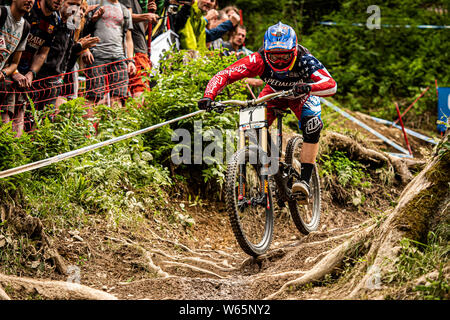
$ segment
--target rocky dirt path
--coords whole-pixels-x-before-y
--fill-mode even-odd
[[[186,199],[186,195],[180,195],[166,200],[166,206],[145,214],[146,218],[119,226],[95,217],[81,230],[63,231],[53,245],[73,273],[67,276],[55,272],[49,275],[52,281],[44,280],[28,284],[19,279],[0,277],[0,287],[9,288],[8,292],[0,292],[14,299],[35,298],[51,299],[57,297],[78,298],[127,299],[225,300],[254,299],[345,299],[352,296],[354,286],[361,286],[358,279],[367,277],[366,266],[361,266],[357,277],[333,291],[328,285],[334,283],[345,271],[346,265],[355,265],[355,259],[364,255],[370,249],[380,224],[393,209],[402,189],[397,186],[375,186],[366,193],[365,205],[354,205],[337,201],[331,184],[325,188],[322,181],[322,215],[319,230],[308,235],[302,235],[295,227],[287,209],[275,210],[275,224],[273,241],[270,249],[266,254],[255,259],[244,254],[234,238],[223,202],[212,202]],[[73,288],[67,285],[67,280],[81,284],[82,288]],[[18,287],[11,287],[11,283],[16,283]],[[53,291],[47,288],[61,288]]]
[[[90,252],[90,256],[85,265],[81,267],[81,283],[90,287],[102,290],[121,299],[183,299],[198,300],[217,299],[221,300],[238,299],[263,299],[280,289],[284,283],[298,278],[317,267],[326,254],[352,236],[367,217],[358,213],[325,211],[323,215],[321,230],[304,237],[296,229],[287,211],[278,211],[272,245],[268,253],[255,259],[244,254],[235,241],[226,213],[220,204],[209,203],[199,207],[189,207],[183,201],[172,205],[189,208],[188,213],[196,222],[192,230],[182,232],[165,228],[157,230],[155,223],[147,229],[147,236],[129,236],[124,229],[119,235],[95,234],[88,230],[80,235],[85,243],[73,243],[73,246],[83,247],[78,254]]]

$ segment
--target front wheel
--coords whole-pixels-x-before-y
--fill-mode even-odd
[[[233,232],[239,244],[243,251],[252,256],[257,256],[265,253],[268,249],[272,240],[273,232],[273,209],[272,196],[267,176],[263,177],[261,173],[262,166],[259,157],[262,153],[261,149],[247,147],[236,152],[232,158],[228,165],[225,184],[225,199]]]
[[[313,231],[317,230],[320,223],[321,209],[321,202],[320,181],[317,166],[314,165],[310,182],[310,195],[306,202],[303,200],[291,200],[287,202],[295,225],[300,232],[306,235]],[[290,139],[287,144],[285,162],[291,165],[299,174],[301,170],[300,161],[300,153],[303,142],[302,137],[297,136]]]

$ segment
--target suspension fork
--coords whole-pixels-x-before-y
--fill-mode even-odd
[[[266,200],[266,209],[268,210],[272,209],[270,208],[271,204],[269,200],[269,182],[268,171],[269,167],[268,148],[268,126],[267,126],[260,129],[261,131],[261,137],[260,146],[262,147],[263,153],[266,157],[267,163],[262,163],[263,169],[262,167],[261,174],[261,189],[260,191],[262,195],[263,193]],[[258,155],[259,157],[260,159],[260,155]]]
[[[279,162],[281,157],[282,151],[282,142],[283,144],[282,137],[282,129],[283,125],[282,122],[283,116],[280,114],[278,114],[277,117],[277,144],[278,152],[277,156]]]
[[[243,164],[239,164],[240,169],[239,172],[240,172],[239,179],[239,185],[238,190],[239,188],[239,193],[238,200],[243,200],[245,196],[245,185],[246,169],[246,165],[245,158]],[[239,128],[239,150],[241,150],[245,148],[245,131],[241,128]]]

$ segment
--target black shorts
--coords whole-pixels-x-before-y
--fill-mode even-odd
[[[129,80],[126,61],[124,60],[115,61],[99,59],[96,58],[93,64],[87,67],[85,71],[86,79],[86,98],[95,102],[97,102],[103,98],[105,94],[109,92],[111,97],[117,97],[123,99],[128,98],[128,80]]]

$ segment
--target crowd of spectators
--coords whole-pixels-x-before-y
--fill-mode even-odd
[[[148,77],[152,65],[150,57],[151,42],[169,30],[179,36],[179,48],[194,51],[221,49],[225,55],[235,54],[237,58],[253,53],[245,47],[246,29],[243,24],[241,11],[233,5],[219,9],[219,0],[0,0],[0,109],[3,123],[12,122],[12,129],[19,135],[33,128],[33,118],[30,111],[32,106],[39,110],[48,105],[56,111],[63,102],[78,96],[82,75],[86,84],[82,93],[90,105],[114,102],[121,105],[127,97],[137,97],[150,88]],[[91,118],[94,113],[90,108],[86,116]]]

